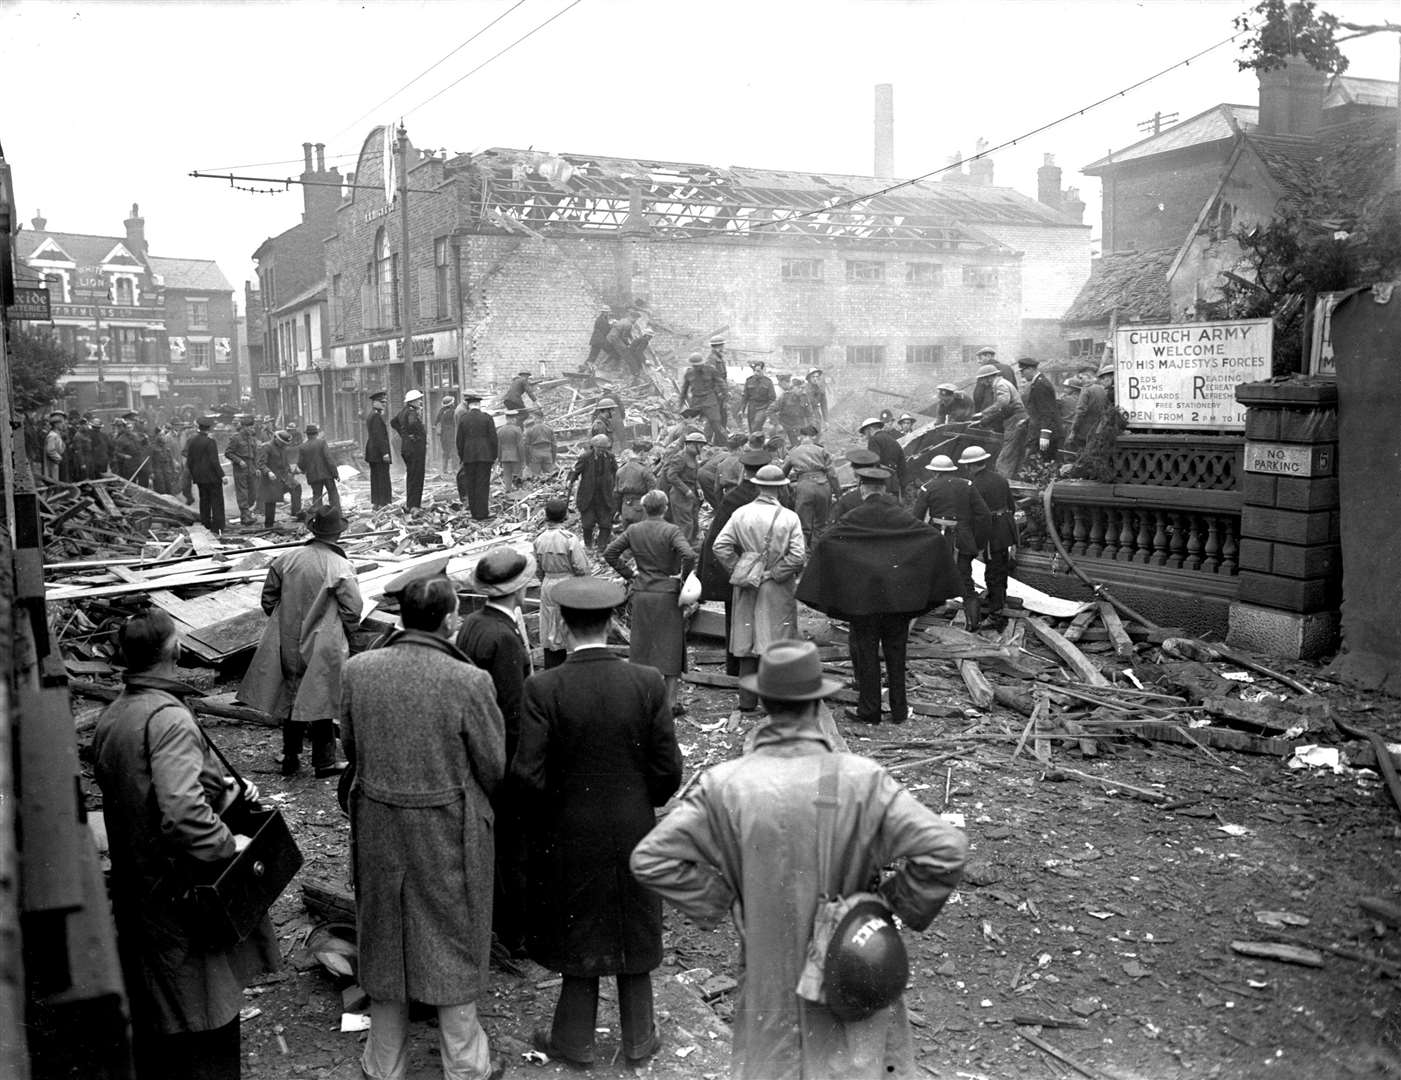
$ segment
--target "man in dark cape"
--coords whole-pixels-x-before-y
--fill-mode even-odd
[[[857,471],[865,501],[829,527],[816,543],[798,586],[796,599],[828,615],[850,621],[849,643],[859,701],[852,718],[869,724],[880,723],[880,656],[884,655],[888,678],[890,719],[897,724],[908,718],[905,684],[906,645],[910,621],[961,590],[958,573],[948,540],[928,525],[917,521],[892,499],[884,497],[889,471],[876,466]]]

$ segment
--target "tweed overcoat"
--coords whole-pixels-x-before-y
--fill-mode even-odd
[[[590,976],[648,973],[661,962],[662,913],[659,898],[643,889],[628,873],[628,854],[654,823],[654,808],[664,804],[680,783],[682,765],[662,676],[654,669],[624,661],[602,647],[576,650],[564,664],[533,675],[525,684],[520,745],[512,765],[512,778],[530,806],[530,905],[527,941],[531,956],[542,965],[567,975]]]
[[[346,666],[341,714],[343,744],[356,773],[349,799],[353,838],[353,870],[356,893],[360,984],[372,999],[445,1005],[474,1002],[484,987],[489,961],[493,896],[494,820],[490,799],[505,770],[504,730],[491,679],[441,637],[407,629],[393,634],[383,647],[356,655]]]
[[[261,597],[261,607],[270,618],[238,692],[238,700],[279,718],[302,722],[339,716],[342,674],[349,651],[348,636],[360,623],[362,600],[353,566],[338,545],[316,538],[279,556],[270,566]]]

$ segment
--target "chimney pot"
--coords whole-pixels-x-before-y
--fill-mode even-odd
[[[1044,155],[1044,163],[1037,171],[1038,201],[1057,210],[1063,209],[1064,197],[1061,190],[1062,170],[1054,164],[1054,156],[1048,153]]]
[[[991,159],[985,156],[977,156],[969,165],[968,171],[971,182],[984,186],[991,186],[993,182],[994,165]],[[985,139],[979,138],[976,144],[976,155],[984,155],[988,144]]]
[[[36,210],[36,214],[31,223],[35,231],[43,231],[46,229],[47,221],[42,215],[42,210]]]
[[[131,216],[125,220],[124,225],[126,230],[127,246],[137,258],[145,258],[147,246],[144,230],[144,219],[140,216],[138,203],[133,202],[131,209]]]
[[[304,160],[304,172],[310,174],[313,170],[312,144],[309,142],[303,142]]]
[[[325,172],[325,156],[324,152],[325,148],[325,143],[315,143],[316,159],[316,167],[318,172]]]

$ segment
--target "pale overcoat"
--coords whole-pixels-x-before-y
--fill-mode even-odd
[[[780,505],[775,496],[766,495],[762,486],[758,497],[734,511],[713,544],[714,557],[728,573],[733,571],[742,552],[766,552],[767,569],[765,579],[757,588],[733,586],[729,652],[737,656],[759,656],[774,642],[797,637],[796,577],[806,559],[806,547],[798,514]]]
[[[404,630],[393,634],[383,647],[357,655],[346,665],[341,720],[343,745],[356,773],[349,799],[353,838],[353,871],[356,890],[360,984],[374,1000],[450,1005],[471,1003],[481,994],[488,969],[492,921],[494,820],[490,799],[506,767],[504,726],[491,678],[446,640],[420,631]]]
[[[906,1080],[917,1075],[903,998],[861,1023],[843,1023],[825,1006],[805,1001],[795,994],[820,896],[864,892],[882,866],[898,865],[878,890],[910,931],[927,927],[958,883],[966,855],[966,840],[871,759],[836,753],[837,795],[827,878],[819,881],[817,788],[824,761],[833,756],[829,739],[814,726],[782,719],[759,728],[753,752],[705,771],[687,798],[665,816],[634,850],[630,867],[637,878],[707,930],[730,913],[741,937],[743,973],[734,1017],[732,1075],[737,1080]]]
[[[261,597],[261,607],[270,618],[238,692],[238,700],[279,718],[300,722],[339,717],[342,675],[349,652],[348,636],[360,623],[362,600],[353,566],[340,547],[328,540],[314,539],[277,557],[269,567]]]

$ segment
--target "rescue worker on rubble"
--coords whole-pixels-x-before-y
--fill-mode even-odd
[[[421,410],[423,395],[420,390],[414,389],[407,392],[404,397],[404,406],[391,422],[391,426],[400,438],[400,452],[406,468],[406,490],[405,511],[414,511],[421,507],[428,446],[428,436]]]
[[[611,309],[609,305],[603,303],[595,319],[591,332],[589,342],[590,349],[586,362],[586,366],[592,366],[598,358],[599,354],[605,350],[609,332],[612,326]]]
[[[615,509],[615,487],[617,467],[608,435],[594,434],[570,471],[568,487],[573,492],[577,483],[576,504],[579,513],[582,539],[586,547],[595,547],[601,554],[610,540]]]
[[[554,430],[548,423],[542,410],[537,409],[523,433],[526,449],[530,478],[537,479],[556,472],[556,447]]]
[[[985,364],[978,369],[975,401],[981,401],[980,410],[973,418],[980,426],[1002,431],[1002,445],[997,458],[997,470],[1006,478],[1011,479],[1019,469],[1025,452],[1028,434],[1028,416],[1016,384],[1002,376],[997,365]]]
[[[980,446],[969,446],[960,455],[958,463],[982,497],[991,518],[987,541],[983,551],[985,567],[986,605],[980,609],[978,623],[999,630],[1006,622],[1004,611],[1010,567],[1019,538],[1015,517],[1015,506],[1007,479],[988,464],[992,456]]]
[[[794,484],[795,509],[801,523],[805,542],[810,545],[816,535],[826,528],[834,494],[840,488],[830,453],[817,442],[818,429],[809,423],[800,430],[800,443],[789,452],[783,467],[785,473]]]
[[[503,398],[503,405],[507,411],[514,410],[518,413],[524,412],[527,407],[524,399],[528,396],[531,398],[531,407],[538,406],[536,391],[531,383],[532,373],[527,370],[521,370],[515,377],[510,384]]]
[[[938,402],[936,412],[936,424],[956,423],[967,422],[974,412],[973,400],[963,393],[952,383],[944,383],[937,386]]]
[[[643,520],[646,514],[642,506],[642,496],[657,487],[657,480],[645,461],[646,443],[636,441],[627,452],[617,471],[615,482],[621,528]]]
[[[805,381],[795,377],[780,377],[781,393],[769,410],[770,419],[782,427],[788,447],[797,446],[801,429],[812,422],[811,416],[812,412]]]
[[[609,449],[616,453],[620,445],[622,421],[615,412],[618,408],[617,402],[611,397],[604,397],[597,404],[590,428],[590,436],[604,435],[608,440]]]
[[[524,440],[524,434],[518,422],[521,411],[511,407],[505,414],[505,421],[497,430],[498,461],[500,466],[503,490],[509,492],[523,485],[523,470],[527,453]]]
[[[294,519],[299,518],[301,513],[301,490],[299,482],[294,484],[293,474],[296,468],[291,459],[291,439],[285,431],[278,431],[266,442],[259,446],[255,463],[258,502],[262,505],[264,514],[264,527],[271,529],[274,525],[277,508],[284,494],[292,492],[291,514]]]
[[[724,412],[724,401],[725,387],[721,377],[712,365],[706,363],[705,358],[698,352],[688,356],[688,367],[682,379],[678,401],[683,410],[688,404],[698,410],[703,419],[708,440],[717,444],[722,441],[725,433]]]
[[[240,525],[255,525],[254,508],[257,501],[256,496],[257,479],[256,466],[258,443],[254,433],[254,418],[250,413],[239,416],[239,430],[229,439],[224,455],[231,463],[234,492],[240,515]]]
[[[998,369],[998,373],[1012,383],[1014,387],[1018,386],[1017,375],[1010,365],[997,359],[996,350],[990,346],[983,346],[976,354],[976,359],[979,365],[993,365]]]
[[[967,630],[977,631],[980,621],[980,605],[972,573],[972,562],[990,538],[992,518],[987,506],[977,488],[965,477],[958,475],[958,467],[948,455],[935,455],[925,469],[935,474],[920,489],[915,500],[913,516],[937,529],[951,544],[957,566]]]
[[[776,398],[773,382],[765,372],[765,364],[763,360],[756,359],[750,362],[752,374],[746,378],[739,402],[739,412],[745,419],[749,432],[760,430],[763,426],[765,414]]]
[[[899,418],[896,424],[898,436],[903,438],[911,433],[916,423],[916,418],[908,413],[904,413]]]
[[[728,430],[729,422],[730,389],[729,384],[728,363],[724,351],[726,343],[725,338],[719,335],[711,337],[709,344],[710,350],[706,358],[707,364],[715,370],[719,377],[721,424],[722,430]]]
[[[694,544],[697,536],[697,519],[699,504],[699,449],[706,444],[706,437],[699,433],[691,433],[685,437],[682,450],[667,461],[662,470],[661,483],[669,501],[669,520],[679,528],[687,543]]]
[[[1114,360],[1106,359],[1096,371],[1094,381],[1086,385],[1081,389],[1072,420],[1070,437],[1067,443],[1067,449],[1083,450],[1091,435],[1112,406],[1111,392],[1114,379]]]
[[[906,477],[907,465],[903,449],[894,433],[884,425],[880,419],[875,417],[867,417],[861,424],[858,431],[868,439],[867,448],[878,455],[879,463],[890,475],[888,487],[891,493],[899,499],[903,491]]]
[[[812,423],[819,428],[819,434],[828,421],[828,396],[822,369],[813,367],[806,375],[807,392],[811,408]]]
[[[662,440],[663,453],[669,455],[672,451],[680,448],[686,436],[694,432],[704,433],[705,423],[700,410],[694,407],[682,408],[679,420],[667,430]]]

